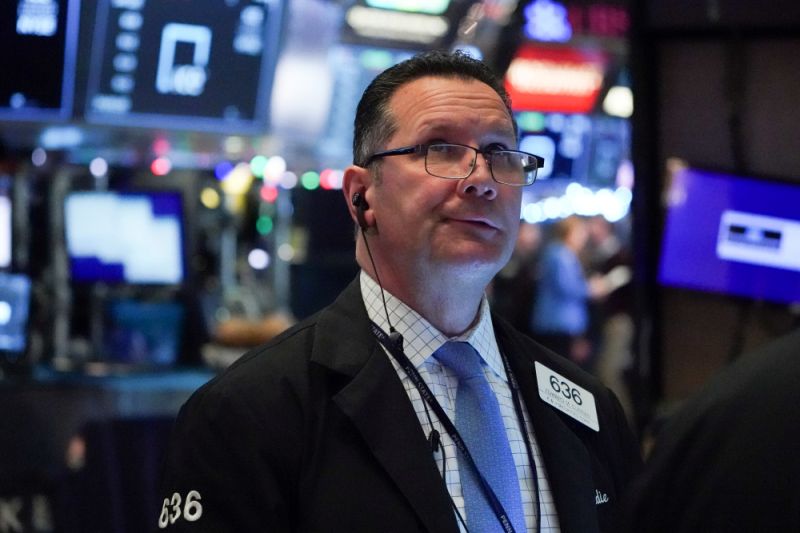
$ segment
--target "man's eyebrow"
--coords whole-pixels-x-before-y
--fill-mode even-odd
[[[455,125],[451,124],[443,123],[429,123],[427,124],[423,124],[420,129],[420,133],[427,135],[442,133],[448,133],[458,129]]]

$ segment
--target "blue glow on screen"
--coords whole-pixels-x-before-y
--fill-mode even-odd
[[[800,186],[796,185],[723,173],[686,168],[673,174],[660,261],[659,282],[664,285],[784,303],[800,302]]]
[[[66,197],[65,208],[66,241],[72,279],[81,282],[100,282],[142,284],[179,284],[184,276],[182,210],[181,199],[179,193],[165,193],[73,192]]]

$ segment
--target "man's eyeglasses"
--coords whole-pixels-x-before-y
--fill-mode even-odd
[[[496,182],[512,186],[522,186],[531,185],[535,180],[538,169],[543,167],[545,159],[522,151],[501,149],[489,149],[483,150],[465,145],[449,143],[431,143],[393,149],[372,154],[362,166],[366,167],[378,158],[400,155],[421,154],[425,156],[425,169],[428,174],[437,177],[449,179],[463,179],[469,176],[474,170],[479,152],[483,155],[488,165],[492,177]]]

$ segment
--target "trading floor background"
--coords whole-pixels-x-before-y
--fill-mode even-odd
[[[800,7],[794,2],[623,0],[445,0],[421,3],[398,0],[231,0],[219,2],[172,0],[15,0],[0,8],[0,356],[0,531],[145,531],[152,528],[158,468],[171,421],[189,394],[244,352],[326,305],[355,275],[353,227],[341,195],[342,169],[351,163],[352,119],[358,96],[376,73],[416,52],[434,48],[461,49],[480,57],[505,78],[520,131],[520,149],[544,156],[547,165],[523,195],[520,239],[511,262],[494,282],[489,296],[495,309],[536,338],[533,314],[542,293],[542,264],[566,220],[577,220],[583,235],[573,247],[584,296],[585,325],[557,338],[568,346],[563,353],[599,376],[618,394],[645,450],[665,418],[734,358],[800,326],[800,157],[794,132],[800,117]]]

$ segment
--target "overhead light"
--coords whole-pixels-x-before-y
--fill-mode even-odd
[[[365,37],[429,44],[443,37],[449,29],[449,23],[445,17],[416,13],[410,13],[359,6],[353,6],[347,11],[346,20],[349,26],[359,35]]]
[[[609,89],[603,102],[603,110],[609,115],[625,118],[629,118],[632,114],[634,105],[632,92],[629,87],[621,86],[614,86]]]
[[[40,137],[40,144],[43,148],[51,150],[56,150],[76,147],[82,143],[84,139],[83,131],[78,128],[71,126],[56,126],[45,129]]]
[[[371,7],[398,11],[439,15],[445,12],[449,6],[451,0],[366,0],[366,4]]]

